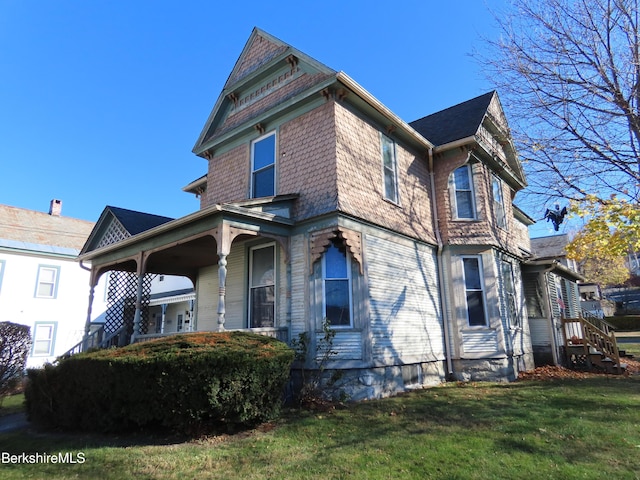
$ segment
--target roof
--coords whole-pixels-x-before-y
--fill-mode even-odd
[[[531,247],[532,253],[535,258],[557,258],[566,256],[565,248],[568,242],[568,237],[565,233],[560,235],[557,235],[534,238],[531,239]]]
[[[483,119],[496,92],[492,91],[482,95],[411,122],[408,124],[412,127],[435,145],[439,146],[474,135],[482,123]]]
[[[5,205],[0,205],[0,238],[3,246],[25,250],[39,251],[52,253],[77,254],[83,246],[93,227],[93,222],[31,210]]]
[[[111,206],[107,206],[104,210],[109,209],[122,225],[132,236],[173,220],[173,218],[167,217]]]

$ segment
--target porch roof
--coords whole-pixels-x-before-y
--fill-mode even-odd
[[[156,226],[111,244],[81,253],[78,257],[79,262],[91,262],[93,270],[102,274],[108,270],[135,271],[149,273],[159,273],[188,276],[194,278],[198,269],[216,263],[221,250],[230,248],[231,243],[236,237],[257,236],[265,236],[273,238],[288,237],[294,223],[291,219],[263,211],[258,211],[235,205],[223,204],[208,207],[188,215]]]

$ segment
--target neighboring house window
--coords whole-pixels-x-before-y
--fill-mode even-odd
[[[276,138],[275,131],[256,140],[251,145],[251,166],[252,170],[251,185],[251,198],[267,197],[275,195],[275,156]]]
[[[0,293],[2,289],[2,284],[5,267],[5,260],[0,260]]]
[[[351,270],[350,264],[350,260],[344,248],[340,246],[334,239],[323,256],[322,264],[324,318],[329,322],[332,327],[348,327],[352,326]]]
[[[32,356],[49,356],[53,355],[57,322],[36,322],[34,326],[33,337],[33,343]]]
[[[381,135],[382,156],[384,184],[384,198],[395,203],[399,203],[398,185],[397,164],[395,143],[389,138],[384,135]]]
[[[463,257],[464,280],[466,296],[466,307],[469,326],[487,326],[485,308],[481,257]]]
[[[470,165],[465,165],[458,168],[453,172],[453,182],[455,205],[455,214],[458,219],[476,219],[473,186]]]
[[[515,284],[515,279],[513,269],[513,265],[509,262],[503,260],[501,264],[504,289],[505,300],[507,311],[507,315],[510,326],[514,327],[519,326],[520,323],[517,308]]]
[[[255,247],[250,250],[249,281],[249,326],[252,328],[267,327],[274,327],[275,309],[275,244]]]
[[[53,266],[45,266],[41,265],[38,270],[38,274],[35,297],[40,298],[56,298],[59,273],[59,267]]]
[[[507,225],[506,217],[506,213],[503,194],[502,181],[495,175],[493,175],[492,183],[493,191],[494,215],[495,213],[497,226],[501,228],[506,229]]]

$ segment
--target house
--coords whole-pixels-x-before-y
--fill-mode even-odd
[[[325,320],[335,332],[327,372],[341,372],[340,388],[353,399],[383,397],[413,386],[437,384],[450,378],[465,380],[511,380],[534,364],[522,273],[531,250],[527,229],[532,220],[512,204],[516,193],[527,186],[496,91],[411,122],[405,122],[344,73],[335,71],[258,28],[253,30],[192,150],[205,161],[206,173],[183,189],[200,197],[199,211],[174,219],[107,206],[78,256],[81,262],[91,262],[91,289],[107,274],[119,277],[118,288],[111,289],[105,327],[118,344],[145,340],[176,331],[155,312],[150,286],[155,275],[170,275],[188,278],[194,293],[184,311],[182,330],[189,318],[189,331],[217,331],[246,329],[289,342],[307,334],[311,342],[305,367],[315,368]]]
[[[562,318],[576,319],[581,316],[579,281],[585,281],[579,273],[575,261],[567,258],[565,248],[569,240],[567,234],[562,234],[531,239],[532,259],[524,266],[523,273],[534,356],[537,365],[566,365],[564,348],[567,336],[563,329]]]
[[[27,368],[39,367],[47,362],[51,362],[83,339],[87,314],[86,302],[90,272],[77,262],[76,258],[95,223],[62,216],[62,201],[52,199],[48,213],[24,209],[0,204],[0,320],[26,325],[30,327],[32,338],[32,348],[27,361]],[[97,285],[90,320],[95,321],[104,310],[104,280]]]

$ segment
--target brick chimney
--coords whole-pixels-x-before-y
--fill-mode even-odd
[[[57,199],[53,199],[50,203],[49,215],[54,216],[61,216],[62,205],[62,201]]]

